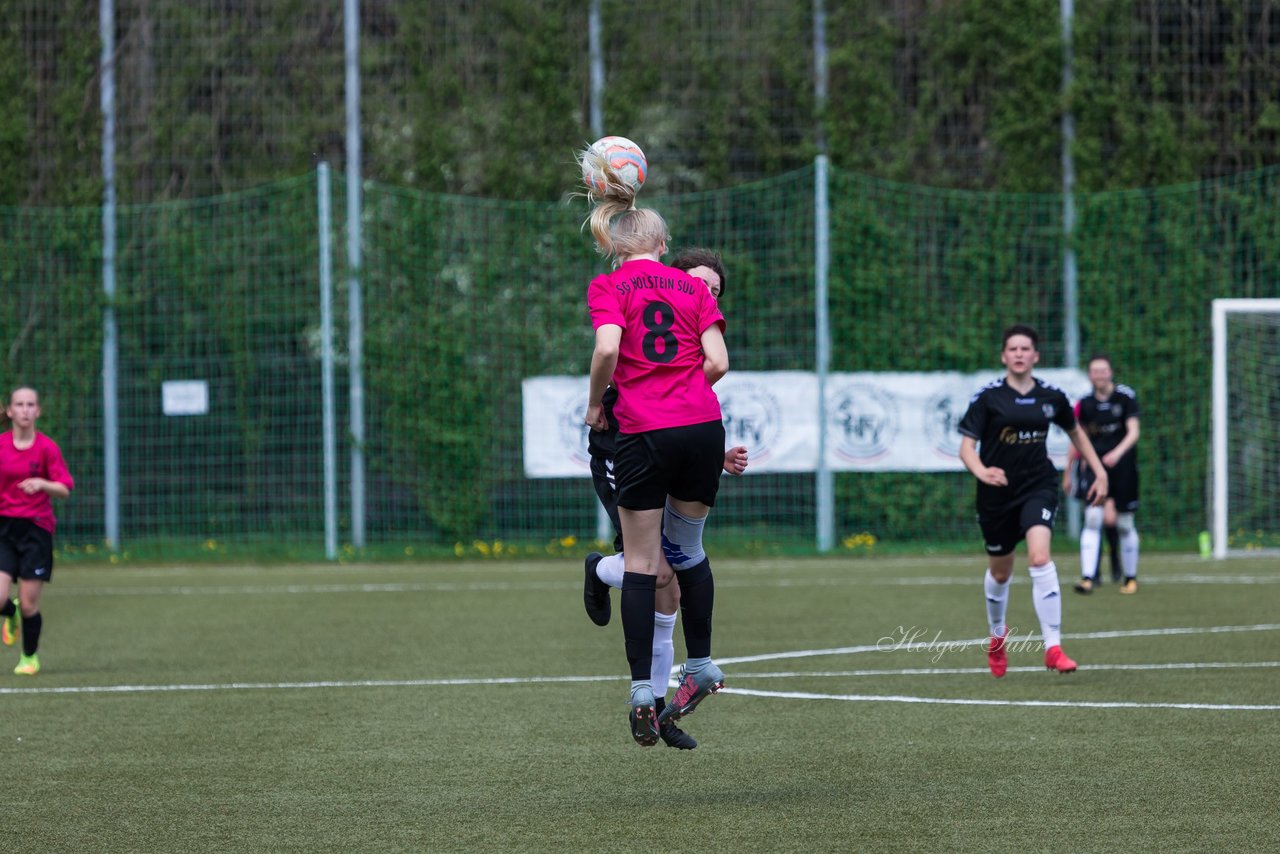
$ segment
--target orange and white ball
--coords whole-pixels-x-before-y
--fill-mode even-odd
[[[584,184],[595,194],[601,196],[607,195],[610,186],[627,188],[633,196],[644,184],[647,176],[647,160],[640,146],[628,138],[617,136],[605,136],[594,142],[582,153],[581,162]]]

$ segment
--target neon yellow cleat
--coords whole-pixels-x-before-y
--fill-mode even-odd
[[[25,675],[34,676],[40,671],[40,664],[37,656],[33,654],[29,656],[25,655],[21,656],[18,664],[14,670],[14,675]]]
[[[20,612],[18,608],[18,603],[15,599],[14,604],[15,609],[13,614],[4,618],[0,625],[0,641],[6,646],[12,646],[16,641],[19,634],[20,616]]]

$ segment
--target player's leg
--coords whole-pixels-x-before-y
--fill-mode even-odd
[[[1087,506],[1084,511],[1083,526],[1080,536],[1080,559],[1081,577],[1074,587],[1077,593],[1088,594],[1092,591],[1098,580],[1098,570],[1100,562],[1100,551],[1105,510],[1098,506]]]
[[[991,556],[984,580],[984,590],[988,619],[989,637],[986,647],[989,667],[994,677],[999,678],[1004,676],[1007,670],[1007,642],[1009,630],[1006,620],[1010,579],[1015,555],[1011,552],[1001,556]]]
[[[1026,538],[1033,604],[1040,626],[1045,649],[1045,667],[1060,673],[1073,672],[1077,664],[1065,655],[1061,647],[1062,600],[1056,566],[1051,557],[1052,527],[1057,508],[1057,494],[1048,492],[1031,497],[1023,506],[1022,519],[1026,529]]]
[[[19,558],[12,539],[9,521],[0,518],[0,618],[0,635],[5,646],[13,646],[19,635],[20,617],[17,600],[12,596],[19,572]]]
[[[674,658],[674,631],[679,603],[679,583],[671,583],[658,589],[655,598],[653,656],[651,681],[656,701],[664,700],[669,686]]]
[[[598,552],[590,552],[584,560],[584,572],[583,601],[585,610],[590,620],[597,626],[607,626],[611,618],[611,602],[609,594],[609,585],[601,580],[597,572],[599,564],[605,557]],[[621,554],[618,561],[621,565]]]
[[[1117,527],[1117,519],[1116,504],[1113,498],[1109,497],[1104,505],[1103,533],[1109,550],[1109,557],[1112,581],[1119,582],[1121,577],[1121,556],[1120,533]],[[1116,472],[1112,471],[1109,476],[1114,476]],[[1109,486],[1113,490],[1114,495],[1114,486]]]
[[[594,565],[596,578],[614,589],[621,590],[625,571],[625,551],[614,554],[600,557]],[[660,565],[657,583],[657,589],[664,589],[674,578],[674,574],[669,565],[665,564]]]
[[[988,560],[983,586],[988,620],[989,638],[986,647],[989,667],[994,677],[1001,678],[1007,670],[1007,640],[1010,630],[1006,620],[1010,581],[1014,562],[1014,550],[1020,538],[1017,515],[987,513],[979,515],[979,523]]]
[[[615,532],[615,544],[616,560],[605,570],[612,573],[616,569],[617,584],[610,584],[602,577],[599,566],[606,558],[596,552],[589,553],[584,562],[584,586],[583,597],[585,610],[593,623],[599,626],[606,626],[611,618],[610,585],[620,589],[623,570],[621,527],[617,505],[617,496],[612,457],[593,451],[590,464],[593,486],[601,503],[612,521]]]
[[[40,671],[40,664],[37,655],[43,620],[39,607],[41,597],[45,581],[23,578],[19,582],[21,621],[21,639],[22,653],[14,673],[20,675],[34,675]]]
[[[1139,553],[1139,536],[1136,530],[1134,516],[1139,503],[1139,478],[1135,458],[1130,454],[1125,456],[1117,467],[1117,482],[1113,490],[1117,511],[1117,526],[1120,536],[1120,554],[1124,580],[1120,589],[1120,593],[1129,594],[1137,593],[1137,576]]]
[[[723,687],[723,673],[711,658],[712,617],[714,606],[714,581],[710,563],[703,548],[702,537],[707,517],[717,495],[724,454],[724,429],[720,421],[683,428],[674,436],[686,454],[680,474],[674,481],[664,509],[663,549],[666,559],[675,571],[680,589],[680,602],[687,659],[680,672],[676,691],[663,713],[662,720],[677,720],[693,711],[701,700]]]
[[[676,693],[664,714],[668,718],[676,720],[692,712],[700,701],[723,686],[723,673],[711,658],[712,617],[714,606],[714,579],[709,560],[702,550],[701,539],[709,507],[698,502],[669,498],[664,520],[664,553],[676,572],[680,593],[680,605],[684,623],[684,634],[687,658],[680,671]]]
[[[625,651],[631,675],[630,700],[630,720],[633,738],[643,746],[652,746],[658,739],[657,716],[651,679],[657,573],[662,561],[660,539],[662,509],[633,510],[621,508],[620,515],[624,539],[628,546],[625,556],[626,570],[624,574],[620,607],[624,636]]]
[[[665,708],[667,692],[670,684],[674,655],[673,635],[679,606],[679,584],[673,580],[664,586],[660,576],[655,608],[652,677],[652,685],[655,698],[655,708],[660,718]],[[674,721],[668,719],[660,723],[660,737],[667,746],[681,749],[695,749],[698,742],[678,727]]]
[[[619,434],[614,462],[620,522],[626,549],[620,608],[626,654],[631,673],[630,710],[629,719],[632,736],[642,747],[657,744],[658,730],[651,676],[657,577],[663,565],[661,538],[663,508],[669,484],[671,463],[653,445],[654,437],[664,430],[638,434]]]
[[[52,534],[31,522],[25,534],[21,536],[17,544],[19,556],[19,607],[21,614],[21,631],[22,653],[14,673],[20,675],[35,675],[41,669],[37,655],[43,620],[39,607],[45,583],[51,579],[53,568]]]
[[[625,570],[625,563],[624,552],[619,552],[614,554],[602,556],[594,565],[594,574],[596,579],[609,587],[620,590],[622,586],[622,580]]]
[[[1120,513],[1117,518],[1117,527],[1120,533],[1120,549],[1124,580],[1120,593],[1131,594],[1137,592],[1137,576],[1139,552],[1139,536],[1135,526],[1134,513]]]

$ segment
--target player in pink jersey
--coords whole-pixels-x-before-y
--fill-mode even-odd
[[[611,387],[603,395],[603,406],[610,429],[587,431],[593,486],[615,529],[614,554],[605,556],[597,552],[589,553],[584,562],[584,604],[589,618],[598,626],[606,626],[611,620],[610,588],[622,589],[625,563],[618,510],[614,466],[618,426],[612,410],[617,398],[617,390]],[[652,653],[651,685],[659,718],[663,711],[674,658],[673,635],[679,603],[679,586],[666,563],[660,566],[656,591]],[[688,248],[679,253],[671,265],[703,280],[718,303],[726,281],[724,265],[718,253],[702,248]],[[695,749],[698,742],[669,719],[660,724],[660,738],[667,746],[681,749]],[[748,466],[748,452],[745,446],[737,446],[725,451],[722,470],[739,477]]]
[[[728,357],[723,338],[724,319],[706,285],[682,271],[659,263],[669,240],[666,224],[657,212],[632,208],[633,197],[606,196],[597,202],[589,220],[598,250],[618,264],[614,271],[592,280],[587,294],[595,335],[586,423],[594,430],[609,429],[601,401],[611,381],[619,394],[614,413],[620,427],[614,464],[625,553],[625,569],[620,607],[627,656],[632,678],[629,715],[632,737],[644,747],[658,743],[660,722],[679,720],[723,685],[723,674],[710,658],[714,585],[709,562],[701,548],[701,532],[717,493],[724,456],[724,431],[719,405],[711,385],[728,371]],[[651,675],[656,579],[665,560],[677,574],[688,658],[672,701],[656,715]]]
[[[53,564],[53,537],[56,525],[50,497],[67,498],[74,485],[58,447],[51,439],[35,429],[40,410],[38,395],[33,388],[22,386],[11,392],[5,412],[13,427],[0,435],[0,603],[0,637],[5,645],[12,645],[20,633],[22,642],[22,653],[14,674],[35,675],[40,669],[37,652],[42,623],[39,606],[43,585],[51,579]],[[16,581],[19,586],[19,601],[10,600],[11,586]]]

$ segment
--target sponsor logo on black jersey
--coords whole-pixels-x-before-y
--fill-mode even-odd
[[[1007,426],[1001,429],[998,439],[1001,443],[1008,445],[1018,445],[1043,444],[1048,436],[1047,431],[1033,430],[1019,430],[1011,426]]]

